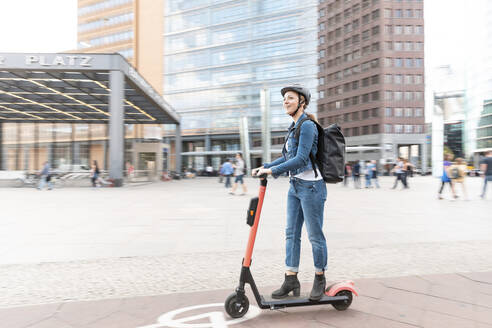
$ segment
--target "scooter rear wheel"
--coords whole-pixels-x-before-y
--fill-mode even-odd
[[[335,295],[338,296],[347,296],[348,298],[347,300],[339,301],[332,303],[333,306],[336,310],[341,311],[348,309],[352,302],[353,296],[351,291],[347,290],[342,290]]]
[[[232,317],[233,318],[240,318],[244,316],[248,311],[249,307],[249,301],[245,294],[243,297],[242,295],[241,300],[238,300],[239,297],[238,297],[237,293],[232,293],[234,294],[229,295],[225,302],[225,309],[228,315]]]

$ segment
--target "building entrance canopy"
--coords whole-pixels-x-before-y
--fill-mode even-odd
[[[0,53],[0,123],[5,122],[70,123],[107,123],[109,127],[109,173],[116,186],[122,185],[123,165],[124,123],[133,124],[176,124],[176,134],[177,144],[180,145],[180,117],[174,110],[120,54],[83,54],[67,53],[53,54]],[[180,156],[177,155],[177,167],[180,167]],[[179,155],[182,148],[178,146],[176,150]]]
[[[124,111],[124,123],[133,124],[179,124],[179,116],[174,110],[120,54],[44,54],[0,53],[0,121],[16,122],[63,123],[108,123],[110,115],[109,102],[111,92],[110,79],[110,71],[119,71],[123,73],[124,81],[123,87],[124,91],[123,105]]]

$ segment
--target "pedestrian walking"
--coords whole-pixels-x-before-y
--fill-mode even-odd
[[[379,189],[380,187],[378,177],[377,163],[376,160],[372,160],[370,165],[371,171],[371,178],[374,183],[375,187]]]
[[[403,175],[404,173],[403,169],[404,165],[403,159],[400,157],[398,157],[397,160],[396,164],[393,169],[392,171],[396,176],[396,178],[393,186],[392,189],[394,189],[397,187],[398,181],[401,181],[402,185],[402,188],[406,188],[406,183],[405,179]]]
[[[93,187],[97,187],[100,186],[99,182],[100,170],[98,164],[96,160],[93,160],[93,163],[91,171],[91,179],[92,185]]]
[[[361,188],[360,179],[360,169],[361,169],[359,161],[356,161],[353,166],[352,168],[352,172],[354,184],[354,188],[356,189],[360,189]]]
[[[487,188],[487,183],[488,181],[492,182],[492,151],[488,151],[485,158],[481,161],[480,165],[481,171],[484,177],[483,187],[482,192],[480,197],[485,200]]]
[[[372,174],[372,170],[371,166],[370,161],[366,161],[368,162],[365,162],[364,172],[365,178],[365,188],[372,188],[371,181]]]
[[[462,185],[461,186],[465,200],[469,200],[465,184],[465,180],[467,167],[466,164],[462,158],[457,158],[456,163],[450,166],[449,170],[451,175],[451,180],[456,193],[456,189],[458,185]]]
[[[48,189],[48,190],[52,190],[53,184],[52,186],[50,170],[50,165],[48,161],[47,161],[43,163],[43,167],[40,173],[39,174],[40,178],[39,183],[37,188],[38,190],[42,190],[47,183]]]
[[[234,170],[230,159],[227,159],[225,163],[222,166],[222,173],[224,177],[225,175],[225,187],[230,189],[231,185],[230,179],[233,174]]]
[[[283,285],[272,293],[272,298],[285,298],[292,290],[295,296],[300,296],[300,284],[297,276],[299,269],[302,228],[305,222],[312,248],[315,276],[309,299],[313,301],[319,301],[324,294],[326,281],[324,273],[327,267],[327,249],[325,237],[323,231],[323,220],[324,206],[326,199],[326,186],[321,174],[315,164],[309,160],[311,153],[314,157],[317,153],[318,131],[316,125],[310,120],[317,120],[310,114],[306,114],[304,111],[310,100],[310,92],[305,88],[298,86],[292,86],[281,89],[281,93],[284,98],[283,106],[287,114],[291,116],[293,120],[282,152],[282,156],[274,161],[252,171],[252,175],[271,174],[276,177],[288,172],[290,177],[290,187],[288,192],[287,205],[286,251],[285,262],[286,268]],[[297,141],[295,134],[296,128],[301,130]],[[298,123],[307,118],[311,119],[305,121],[299,127]]]
[[[443,164],[443,172],[441,178],[441,185],[439,190],[438,197],[439,199],[443,199],[442,194],[443,189],[446,183],[447,185],[448,183],[451,189],[453,198],[457,198],[454,187],[451,181],[450,176],[449,167],[450,169],[451,164],[450,160],[452,160],[453,155],[449,154],[445,154]]]
[[[348,185],[349,179],[352,174],[352,168],[350,163],[348,161],[345,165],[344,170],[344,187],[347,187]]]
[[[235,179],[234,184],[230,193],[233,194],[237,188],[237,187],[240,182],[243,190],[243,191],[241,195],[245,195],[247,192],[247,188],[245,184],[244,183],[244,179],[243,179],[245,171],[245,164],[241,153],[237,153],[236,156],[236,161],[234,165],[233,164],[234,169],[234,173]]]
[[[413,164],[410,163],[407,159],[403,159],[403,167],[402,171],[403,171],[402,177],[405,190],[409,188],[409,179],[412,175],[413,169],[412,171]]]

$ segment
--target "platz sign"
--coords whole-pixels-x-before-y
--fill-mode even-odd
[[[91,67],[93,58],[92,56],[78,55],[48,55],[50,56],[42,55],[25,55],[25,65],[39,65],[49,67]]]

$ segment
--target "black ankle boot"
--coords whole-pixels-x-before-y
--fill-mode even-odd
[[[315,274],[315,276],[312,289],[310,295],[309,299],[313,301],[319,301],[322,297],[324,294],[326,285],[326,281],[324,273],[322,274]]]
[[[285,278],[285,279],[280,289],[276,290],[272,293],[272,298],[278,299],[279,298],[283,298],[287,297],[290,292],[293,291],[294,296],[299,296],[300,294],[300,284],[297,275],[287,275],[286,273]]]

